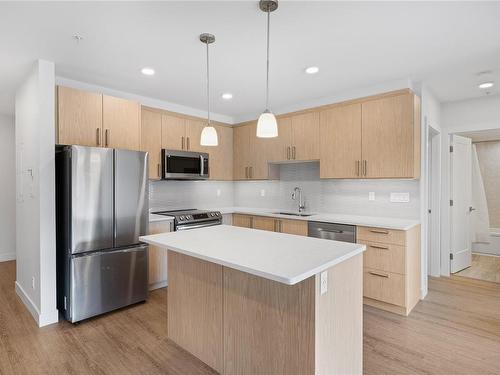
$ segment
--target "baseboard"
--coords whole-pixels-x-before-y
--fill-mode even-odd
[[[56,309],[47,313],[41,314],[39,310],[25,291],[20,284],[16,280],[15,287],[16,293],[24,304],[36,322],[39,327],[43,327],[52,324],[57,323],[59,318],[58,310]]]
[[[0,262],[11,261],[16,259],[16,252],[2,253],[0,251]]]
[[[38,309],[31,299],[19,283],[16,280],[15,285],[15,287],[16,293],[24,304],[28,310],[31,314],[35,321],[39,324],[40,311]]]
[[[161,281],[161,282],[150,284],[148,287],[150,292],[151,291],[157,289],[163,288],[168,286],[168,282],[166,281]]]

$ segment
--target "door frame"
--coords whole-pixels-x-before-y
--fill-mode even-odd
[[[441,132],[429,124],[427,139],[427,175],[426,187],[427,197],[425,204],[427,231],[427,264],[428,270],[427,274],[430,276],[439,277],[441,273],[441,208],[440,204],[441,200],[441,142]]]

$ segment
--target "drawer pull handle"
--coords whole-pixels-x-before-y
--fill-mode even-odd
[[[379,249],[388,250],[390,249],[387,247],[375,245],[370,245],[371,248]]]
[[[389,278],[389,275],[387,274],[379,273],[371,271],[368,273],[375,276],[386,278]]]
[[[372,229],[371,231],[370,229],[370,232],[380,234],[389,234],[389,232],[388,231],[380,230],[376,230]]]

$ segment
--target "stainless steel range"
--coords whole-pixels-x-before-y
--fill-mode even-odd
[[[218,225],[222,224],[222,214],[218,211],[211,211],[192,209],[183,209],[181,210],[163,211],[155,212],[152,214],[168,216],[174,217],[174,230],[179,231],[198,228],[210,226]]]

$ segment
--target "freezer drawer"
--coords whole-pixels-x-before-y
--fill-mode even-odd
[[[148,256],[147,245],[107,252],[100,252],[72,257],[70,261],[71,275],[71,289],[70,308],[68,320],[75,322],[138,302],[146,300],[148,291]]]

